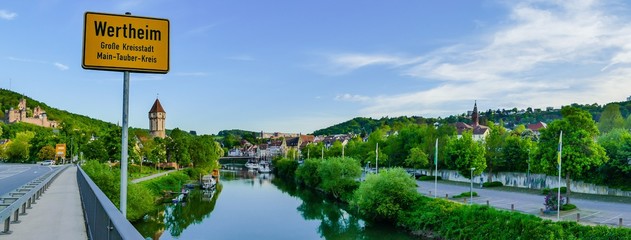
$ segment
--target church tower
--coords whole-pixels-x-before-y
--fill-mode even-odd
[[[165,125],[166,113],[161,105],[159,100],[157,99],[156,99],[148,114],[150,123],[149,130],[150,128],[150,134],[154,137],[166,138],[166,132]]]
[[[474,127],[474,128],[479,125],[479,115],[477,107],[477,101],[475,101],[472,115],[472,127]]]

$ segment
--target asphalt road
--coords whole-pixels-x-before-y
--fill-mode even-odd
[[[618,225],[620,217],[623,219],[623,225],[627,227],[631,227],[631,204],[619,203],[603,201],[580,199],[575,197],[571,199],[571,203],[577,206],[577,210],[565,211],[561,213],[561,220],[576,221],[578,213],[582,222],[587,222],[595,224],[612,225]],[[479,188],[479,184],[473,183],[474,188],[473,191],[478,193],[479,196],[473,198],[473,204],[488,204],[494,207],[509,210],[512,208],[517,211],[540,216],[541,217],[556,220],[556,214],[550,215],[542,215],[541,210],[543,207],[545,195],[526,193],[501,191],[490,188]],[[451,196],[458,195],[464,192],[470,192],[470,186],[439,181],[437,188],[437,197],[445,198],[446,194],[453,200],[461,202],[465,200],[468,204],[470,198],[454,200]],[[434,181],[417,181],[418,185],[418,191],[422,194],[433,197],[435,193],[434,188]]]
[[[4,195],[11,191],[16,189],[21,186],[35,179],[40,176],[52,171],[56,167],[47,166],[43,166],[36,164],[12,164],[0,163],[0,196]]]

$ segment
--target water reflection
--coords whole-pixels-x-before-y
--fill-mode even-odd
[[[168,231],[169,235],[177,237],[181,235],[182,231],[192,224],[198,224],[203,222],[211,213],[215,207],[216,201],[223,188],[220,183],[214,191],[195,190],[190,192],[186,202],[178,203],[171,203],[165,204],[156,211],[149,214],[142,220],[133,224],[137,230],[144,236],[155,240],[160,239],[164,231]]]
[[[410,235],[390,226],[383,226],[371,225],[359,218],[350,214],[345,210],[348,206],[330,199],[327,199],[320,194],[309,189],[301,189],[290,182],[279,179],[273,179],[272,183],[282,191],[299,198],[303,201],[297,209],[305,220],[316,220],[320,222],[318,232],[322,238],[331,239],[413,239]]]
[[[222,171],[221,182],[214,195],[206,195],[201,191],[192,191],[187,202],[183,204],[165,204],[160,210],[146,216],[144,220],[134,224],[141,234],[149,239],[291,239],[412,239],[411,236],[394,228],[368,224],[362,220],[348,213],[345,205],[324,198],[316,192],[300,188],[279,179],[275,179],[272,174],[261,174],[245,171]]]

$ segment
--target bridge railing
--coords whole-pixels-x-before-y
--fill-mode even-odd
[[[130,239],[144,239],[142,236],[133,226],[121,213],[109,199],[96,185],[79,166],[77,173],[77,179],[79,187],[89,239],[98,240],[102,239],[107,240]]]
[[[35,179],[28,183],[0,197],[0,219],[4,224],[1,234],[10,234],[10,223],[20,223],[19,216],[26,214],[26,209],[30,209],[32,204],[35,204],[36,202],[44,192],[52,183],[55,178],[64,170],[71,165],[65,165],[67,166],[60,167]],[[13,221],[11,221],[11,215],[13,215]]]

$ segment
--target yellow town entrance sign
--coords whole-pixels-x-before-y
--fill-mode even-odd
[[[163,19],[101,13],[85,12],[82,68],[86,69],[158,73],[167,73],[169,69],[169,20]]]

